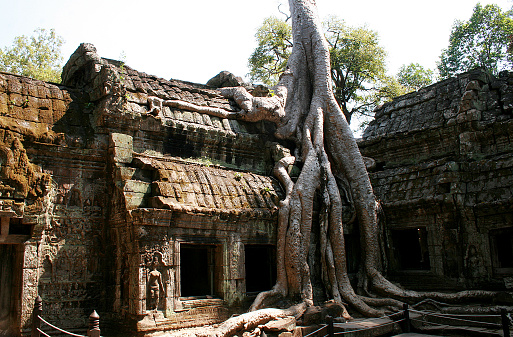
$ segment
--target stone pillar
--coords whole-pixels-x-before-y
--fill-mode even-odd
[[[38,247],[37,243],[33,241],[30,241],[20,246],[19,253],[20,254],[19,259],[21,259],[23,265],[22,267],[20,284],[21,288],[21,328],[28,328],[30,323],[34,301],[38,295],[39,273],[39,269],[40,265]]]
[[[146,309],[147,305],[146,303],[147,299],[147,267],[142,262],[138,269],[138,282],[137,305],[137,313],[138,315],[142,315],[146,313]]]
[[[224,285],[224,300],[230,305],[234,305],[243,301],[245,296],[245,279],[244,246],[238,234],[234,234],[229,237],[227,244],[224,247],[224,272],[225,278],[223,283]]]
[[[163,257],[164,268],[163,271],[163,280],[164,292],[163,296],[166,296],[161,300],[164,302],[165,316],[168,317],[175,309],[175,265],[174,242],[172,241],[168,243],[169,245],[169,249]]]

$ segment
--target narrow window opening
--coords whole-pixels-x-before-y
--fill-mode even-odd
[[[9,225],[9,235],[31,235],[31,230],[32,226],[22,224],[22,218],[10,218]]]
[[[181,297],[195,297],[197,298],[214,296],[216,292],[216,286],[214,274],[215,270],[215,245],[204,245],[182,244],[180,248]]]
[[[493,260],[493,264],[495,268],[504,269],[513,269],[513,227],[506,228],[490,231],[490,241],[492,248]]]
[[[395,258],[399,269],[404,270],[429,270],[430,266],[429,255],[427,243],[427,232],[425,228],[412,228],[410,229],[392,230],[391,234],[394,247]]]
[[[275,247],[270,245],[245,245],[245,262],[246,284],[246,293],[259,292],[269,290],[273,287],[276,281],[276,260]]]

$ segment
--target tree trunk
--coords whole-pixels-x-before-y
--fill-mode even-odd
[[[320,246],[323,279],[327,293],[340,304],[344,301],[363,314],[369,316],[380,316],[384,312],[373,307],[378,306],[401,306],[398,300],[365,297],[357,295],[350,284],[347,272],[342,217],[342,204],[340,192],[347,185],[356,211],[362,243],[362,264],[361,273],[363,288],[367,291],[404,300],[419,300],[429,297],[440,300],[453,300],[469,297],[477,298],[495,295],[490,292],[469,292],[454,294],[431,293],[425,294],[404,290],[397,287],[384,278],[380,271],[382,264],[378,239],[377,204],[366,168],[351,130],[333,94],[331,83],[329,48],[323,34],[314,0],[289,0],[292,21],[293,39],[293,49],[286,69],[274,91],[276,95],[270,98],[253,97],[242,88],[229,88],[220,90],[225,96],[233,98],[243,109],[237,118],[253,121],[268,120],[277,123],[276,137],[283,139],[295,140],[297,149],[294,157],[285,157],[276,163],[274,173],[285,187],[286,197],[281,203],[279,212],[277,250],[277,282],[273,289],[259,294],[251,307],[250,312],[223,324],[218,331],[233,331],[249,318],[254,317],[261,321],[265,320],[265,312],[256,310],[270,305],[277,300],[285,298],[302,304],[294,309],[295,316],[314,303],[310,271],[307,263],[313,219],[314,198],[320,194]],[[285,169],[294,163],[303,169],[294,184]],[[336,182],[344,181],[344,187]]]

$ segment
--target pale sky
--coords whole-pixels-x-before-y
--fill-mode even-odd
[[[127,65],[137,70],[168,79],[172,78],[200,83],[204,83],[221,71],[226,70],[243,77],[248,73],[247,60],[256,45],[254,34],[265,17],[273,15],[280,17],[278,10],[279,0],[185,0],[101,0],[74,1],[68,0],[0,0],[0,47],[10,46],[17,35],[30,35],[38,27],[54,30],[66,40],[62,50],[65,62],[82,41],[94,44],[102,57],[118,59],[124,54]],[[401,65],[416,62],[428,68],[434,69],[442,49],[447,47],[451,27],[456,19],[465,20],[469,19],[478,0],[434,0],[428,1],[406,0],[316,0],[321,19],[329,15],[336,15],[352,26],[365,26],[379,33],[381,44],[388,53],[389,74],[395,75]],[[507,11],[513,6],[513,0],[480,0],[481,4],[495,3]]]

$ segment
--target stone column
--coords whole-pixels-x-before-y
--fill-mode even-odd
[[[244,246],[238,234],[234,234],[229,237],[227,244],[224,247],[224,256],[223,260],[225,261],[224,273],[225,277],[224,282],[224,299],[229,305],[233,305],[242,302],[245,296],[245,283],[244,254]]]

